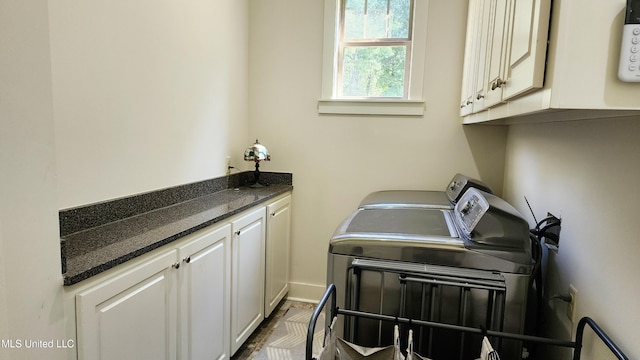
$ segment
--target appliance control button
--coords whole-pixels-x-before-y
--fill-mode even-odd
[[[465,215],[470,211],[471,207],[471,203],[469,202],[468,202],[461,208],[460,212]]]

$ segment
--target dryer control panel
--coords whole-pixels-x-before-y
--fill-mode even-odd
[[[446,193],[447,197],[452,204],[454,204],[458,202],[463,194],[470,188],[474,188],[479,189],[488,193],[493,193],[491,189],[485,184],[479,180],[471,178],[462,174],[458,173],[453,178],[449,184],[446,189]]]
[[[473,192],[468,195],[463,197],[456,207],[456,217],[459,218],[462,228],[467,235],[470,235],[489,208],[489,205],[484,197],[477,193]]]
[[[465,238],[476,244],[506,248],[530,249],[529,230],[528,224],[517,210],[505,201],[497,196],[471,187],[462,196],[454,209],[454,220],[458,228]]]

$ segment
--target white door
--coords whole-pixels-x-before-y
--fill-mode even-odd
[[[492,7],[491,14],[491,19],[489,25],[489,31],[487,61],[487,74],[485,86],[486,95],[484,106],[489,107],[501,102],[506,79],[505,72],[505,64],[508,52],[508,28],[510,20],[510,8],[511,2],[506,0],[488,0]]]
[[[483,92],[483,88],[480,86],[480,93],[476,93],[478,90],[477,83],[483,84],[483,80],[478,80],[478,76],[482,77],[485,73],[480,74],[479,69],[480,53],[482,37],[483,11],[483,6],[484,2],[481,0],[470,0],[468,7],[468,14],[463,73],[460,110],[460,115],[464,116],[473,112],[475,103],[476,111],[481,109],[481,105],[476,103],[482,100]]]
[[[504,100],[543,86],[547,45],[551,0],[518,0],[514,1],[513,18],[510,36],[510,53],[506,71],[508,79],[504,92]]]
[[[176,307],[176,270],[173,266],[176,261],[177,255],[175,251],[171,251],[129,269],[98,285],[76,295],[77,328],[78,336],[78,355],[80,360],[103,360],[176,359],[177,312]]]
[[[231,350],[233,354],[251,334],[264,319],[264,305],[265,223],[265,208],[262,207],[243,216],[232,223],[232,267],[231,330]]]
[[[291,197],[287,196],[267,206],[267,225],[266,248],[266,265],[265,288],[265,317],[269,316],[273,310],[284,297],[288,291],[289,287],[290,226],[291,210],[290,206],[291,202]]]
[[[195,239],[180,247],[179,254],[181,265],[179,276],[180,328],[180,349],[181,359],[213,359],[221,360],[230,358],[230,341],[229,337],[230,325],[230,249],[231,224],[219,228],[208,230],[197,234]]]
[[[490,53],[490,25],[492,18],[492,4],[491,0],[481,0],[477,10],[479,15],[478,23],[475,26],[479,27],[478,34],[479,43],[476,46],[478,47],[476,56],[475,73],[475,77],[473,83],[473,94],[474,98],[472,99],[473,107],[472,112],[478,112],[485,109],[486,86],[488,75],[487,64]]]

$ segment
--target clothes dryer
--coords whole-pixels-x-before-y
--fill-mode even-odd
[[[369,209],[382,208],[424,208],[451,209],[468,188],[475,188],[493,194],[492,190],[485,184],[481,181],[458,173],[453,178],[444,191],[428,190],[384,190],[371,193],[364,198],[357,208]]]

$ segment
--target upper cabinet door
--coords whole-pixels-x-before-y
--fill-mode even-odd
[[[509,12],[512,1],[502,0],[487,0],[490,5],[491,12],[489,24],[489,34],[487,46],[487,75],[485,79],[484,88],[486,92],[485,101],[485,107],[489,107],[503,101],[503,89],[506,79],[505,72],[507,55],[509,52],[509,34],[508,29],[510,21]]]
[[[548,33],[550,17],[550,0],[470,0],[469,5],[461,102],[460,108],[462,116],[488,109],[517,96],[542,87],[544,79]]]
[[[477,38],[479,42],[476,46],[476,57],[471,60],[475,62],[474,66],[475,70],[475,77],[473,85],[473,103],[472,112],[477,112],[485,109],[486,87],[488,72],[487,64],[490,54],[489,47],[491,34],[490,29],[490,24],[492,20],[492,0],[480,0],[477,6],[478,16],[477,27],[479,27]]]
[[[473,105],[476,99],[476,79],[478,72],[478,59],[480,44],[480,39],[482,19],[482,0],[470,0],[469,2],[464,61],[460,110],[461,117],[473,112]]]
[[[506,69],[507,77],[503,95],[504,100],[543,86],[548,36],[551,0],[513,0],[513,6],[510,36],[510,54]]]

